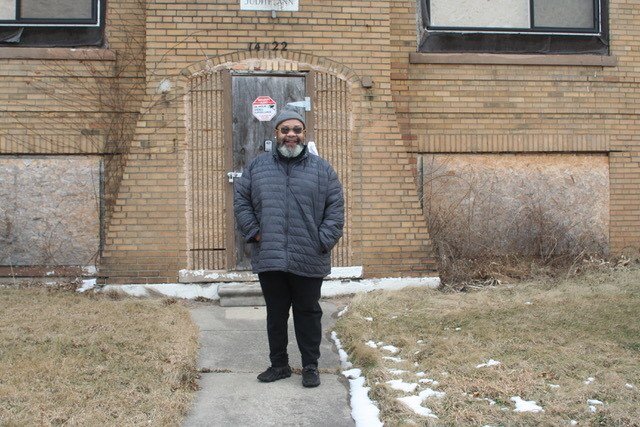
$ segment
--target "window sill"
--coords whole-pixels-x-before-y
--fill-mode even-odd
[[[458,53],[427,53],[415,52],[410,54],[409,59],[410,64],[466,64],[489,65],[526,65],[549,66],[588,66],[613,67],[617,65],[617,56],[587,55],[544,55],[522,54]]]
[[[116,57],[115,51],[109,49],[91,48],[54,48],[20,47],[0,47],[0,59],[16,59],[39,60],[81,60],[104,61],[115,61]]]

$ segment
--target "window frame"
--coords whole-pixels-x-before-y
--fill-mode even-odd
[[[89,0],[92,4],[92,17],[89,19],[84,19],[34,18],[20,18],[21,4],[22,0],[15,0],[16,10],[16,19],[12,20],[0,20],[0,28],[7,27],[102,27],[103,5],[103,0]]]
[[[430,25],[430,0],[420,0],[418,4],[419,8],[419,40],[418,51],[432,53],[464,53],[553,54],[586,54],[609,55],[609,37],[608,12],[609,0],[592,0],[594,5],[594,26],[590,29],[555,28],[551,27],[517,28],[455,27],[435,26]],[[534,9],[534,0],[529,0],[530,16],[530,21],[533,27],[535,22]]]

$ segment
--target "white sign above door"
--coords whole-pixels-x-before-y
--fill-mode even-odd
[[[278,11],[299,11],[299,4],[298,0],[240,0],[240,10],[255,10]]]

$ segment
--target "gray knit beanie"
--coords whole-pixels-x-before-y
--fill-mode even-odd
[[[275,120],[275,128],[277,128],[279,124],[287,120],[294,119],[299,120],[303,125],[306,129],[306,125],[303,117],[290,106],[286,105],[277,116]]]

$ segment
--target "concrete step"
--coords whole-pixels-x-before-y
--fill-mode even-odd
[[[265,303],[259,283],[253,282],[247,282],[243,283],[230,283],[220,284],[218,288],[218,293],[220,300],[220,305],[224,307],[264,306]]]

